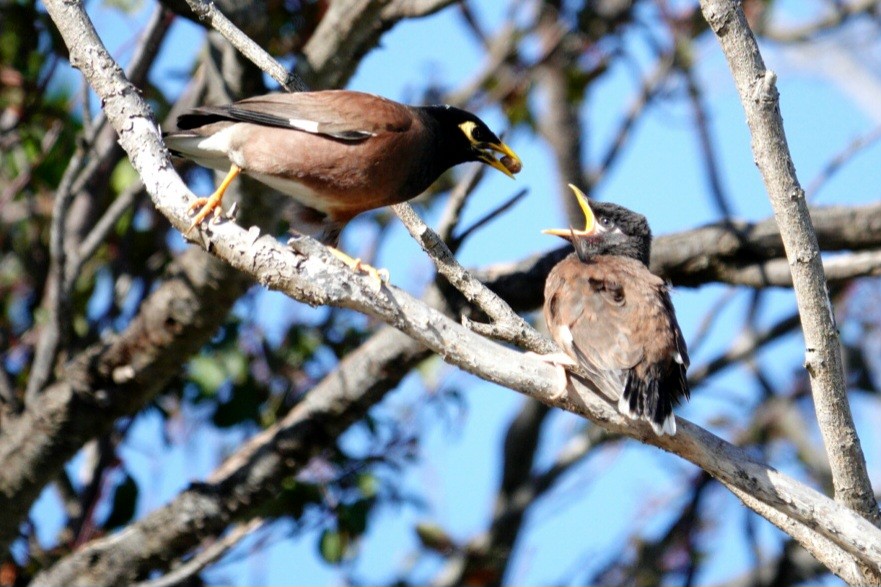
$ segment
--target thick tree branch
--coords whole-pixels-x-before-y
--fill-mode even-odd
[[[180,370],[181,358],[193,354],[216,332],[234,302],[251,284],[251,279],[194,248],[180,257],[162,285],[143,302],[138,314],[125,331],[111,340],[93,345],[66,364],[63,377],[41,391],[41,401],[28,405],[20,416],[6,418],[0,428],[0,492],[8,514],[0,517],[0,546],[6,546],[16,536],[18,525],[42,489],[85,442],[109,430],[116,418],[136,413]],[[212,304],[203,304],[203,298],[212,299]]]
[[[191,489],[162,510],[151,514],[122,532],[81,549],[42,577],[47,584],[88,579],[79,573],[89,566],[97,571],[111,566],[119,573],[109,580],[113,583],[161,563],[161,556],[145,546],[148,540],[160,540],[164,546],[187,547],[184,541],[224,526],[229,519],[250,515],[262,496],[273,490],[272,483],[260,483],[304,464],[310,455],[360,416],[376,400],[368,389],[343,379],[337,395],[311,394],[288,415],[286,430],[275,428],[259,436],[208,480],[208,484]],[[210,227],[203,235],[205,244],[230,264],[248,272],[263,283],[305,302],[352,308],[384,320],[440,354],[451,364],[549,403],[554,390],[555,372],[550,366],[480,338],[391,286],[375,294],[369,279],[352,273],[317,243],[306,238],[292,242],[294,253],[274,241],[228,223]],[[683,420],[678,436],[657,438],[646,426],[625,418],[591,392],[577,387],[571,397],[578,403],[559,401],[554,404],[591,418],[615,433],[631,436],[686,457],[774,514],[809,527],[828,542],[829,549],[811,551],[849,582],[862,578],[835,560],[842,550],[876,568],[881,558],[881,532],[859,516],[784,475],[751,459],[749,455]],[[104,102],[109,119],[159,209],[181,230],[188,225],[186,209],[191,196],[169,167],[149,111],[106,54],[79,3],[50,0],[45,4],[70,48],[72,62],[78,65]],[[118,374],[123,377],[131,372],[124,367]],[[394,378],[394,374],[383,373],[381,379]]]
[[[784,253],[779,231],[773,217],[757,223],[740,222],[718,223],[656,238],[653,243],[651,270],[677,286],[692,287],[714,282],[719,282],[758,287],[770,286],[791,287],[791,275],[783,277],[775,265]],[[868,251],[865,255],[844,256],[840,259],[830,259],[829,280],[846,279],[878,273],[873,263],[877,253],[871,250],[881,248],[881,203],[863,206],[847,207],[842,206],[810,208],[821,249],[825,251]],[[531,256],[516,262],[507,262],[474,271],[475,276],[503,298],[517,311],[530,311],[541,306],[544,280],[551,268],[571,251],[570,247],[564,246],[549,252]]]
[[[390,29],[402,19],[429,15],[451,4],[456,0],[422,0],[418,2],[402,0],[340,0],[330,4],[329,8],[303,50],[304,58],[297,62],[297,71],[310,87],[317,89],[341,87],[352,75],[361,58],[377,44],[383,33]]]
[[[733,0],[701,0],[701,8],[705,18],[718,38],[729,65],[747,117],[755,160],[763,177],[787,253],[804,334],[806,351],[805,366],[809,374],[817,417],[831,465],[836,498],[876,525],[881,524],[881,515],[871,487],[865,460],[854,425],[847,397],[838,334],[836,330],[817,238],[788,147],[780,113],[775,74],[766,68],[740,3]]]
[[[330,447],[346,428],[359,419],[407,374],[414,365],[428,355],[428,351],[397,330],[384,327],[356,351],[351,353],[280,422],[252,439],[216,471],[206,483],[196,485],[176,497],[172,502],[129,526],[126,531],[92,542],[64,559],[35,578],[32,585],[118,585],[137,581],[153,568],[166,569],[169,561],[195,547],[206,537],[219,536],[233,518],[244,519],[259,512],[264,502],[278,491],[284,478],[305,466],[313,456]]]

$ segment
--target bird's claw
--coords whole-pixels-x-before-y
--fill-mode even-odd
[[[360,258],[353,258],[336,248],[331,248],[331,252],[344,263],[355,271],[366,274],[372,281],[373,285],[372,289],[376,292],[380,291],[383,285],[389,282],[390,276],[388,270],[384,268],[378,269],[366,263],[362,262]]]
[[[384,284],[388,283],[390,276],[388,269],[382,268],[378,269],[366,263],[363,263],[360,258],[355,258],[352,267],[353,271],[362,272],[372,279],[374,287],[372,288],[374,292],[379,292]]]
[[[568,355],[562,352],[551,353],[542,355],[529,351],[524,355],[539,359],[555,368],[555,379],[554,390],[550,398],[555,401],[559,401],[567,397],[568,393],[568,377],[564,366],[574,366],[578,363]]]
[[[184,234],[187,235],[196,227],[200,225],[212,212],[215,218],[219,217],[222,213],[222,209],[220,204],[220,200],[212,197],[199,197],[188,207],[188,214],[192,215],[196,210],[200,210],[196,214],[191,224]]]

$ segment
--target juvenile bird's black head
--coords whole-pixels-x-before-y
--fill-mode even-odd
[[[421,107],[417,109],[423,114],[426,125],[437,135],[438,150],[435,154],[436,162],[444,169],[469,161],[481,161],[511,177],[520,170],[522,164],[518,156],[494,134],[483,121],[472,113],[449,105]],[[496,158],[495,153],[502,154],[501,160]]]
[[[593,257],[601,255],[618,255],[636,259],[647,265],[649,264],[652,235],[646,217],[621,206],[606,202],[594,202],[589,204],[583,193],[576,187],[570,184],[585,215],[585,226],[584,230],[568,229],[550,229],[542,232],[559,236],[571,242],[579,259],[583,262],[587,262]]]

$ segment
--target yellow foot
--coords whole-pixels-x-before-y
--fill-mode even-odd
[[[213,195],[207,198],[201,197],[196,199],[190,206],[188,210],[188,214],[192,214],[197,210],[199,210],[188,229],[184,234],[187,235],[206,218],[213,213],[216,218],[223,212],[220,203],[221,198],[214,199]]]
[[[551,398],[556,401],[564,399],[568,394],[568,377],[564,366],[574,366],[578,363],[568,355],[562,352],[558,352],[544,355],[540,355],[530,351],[524,354],[547,363],[555,368],[555,383]]]
[[[241,171],[239,167],[233,164],[230,169],[227,175],[212,195],[207,198],[197,198],[195,202],[190,205],[188,212],[192,213],[196,210],[200,210],[187,230],[184,234],[187,235],[206,218],[213,212],[215,217],[220,215],[222,211],[221,204],[224,193],[230,184]]]
[[[374,291],[379,291],[384,283],[388,282],[390,277],[387,269],[377,269],[372,266],[362,262],[361,259],[353,258],[340,250],[333,247],[329,247],[331,252],[344,263],[355,271],[364,273],[374,280]]]

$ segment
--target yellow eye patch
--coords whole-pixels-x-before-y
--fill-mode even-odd
[[[469,140],[473,143],[478,142],[473,138],[473,133],[476,127],[476,123],[472,121],[467,121],[460,124],[459,123],[459,127]]]

